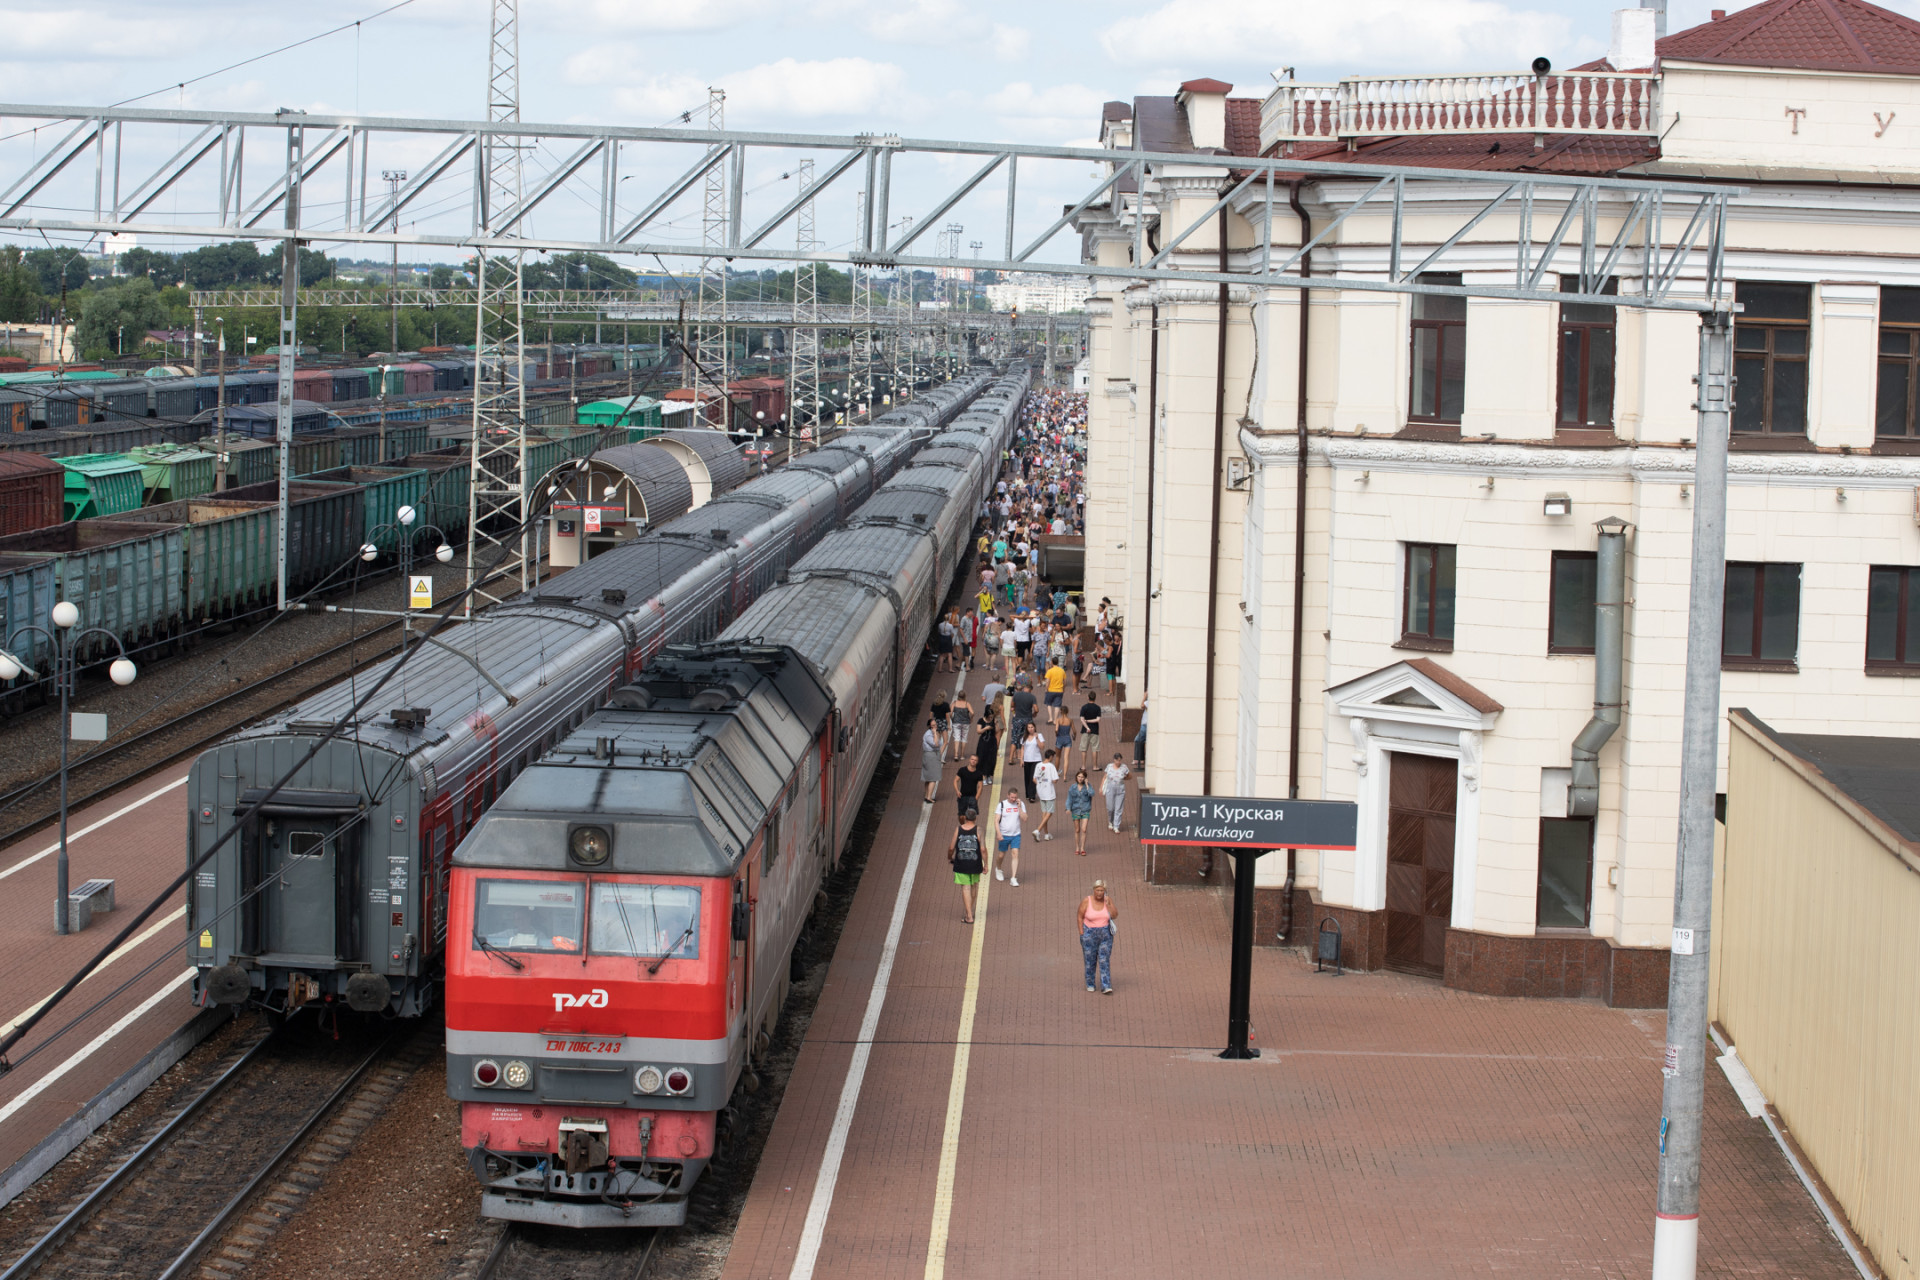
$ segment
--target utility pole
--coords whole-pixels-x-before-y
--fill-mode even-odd
[[[723,419],[719,429],[732,430],[732,401],[726,389],[730,381],[730,350],[726,325],[727,295],[726,260],[720,252],[727,240],[730,179],[738,176],[729,173],[737,161],[737,157],[711,167],[705,177],[702,234],[703,250],[696,307],[694,351],[698,365],[711,373],[717,370]],[[724,131],[725,90],[709,87],[706,124],[711,132]],[[685,386],[695,386],[696,369],[684,370]]]
[[[392,270],[390,292],[390,356],[397,359],[399,348],[397,332],[398,310],[398,242],[396,237],[392,252]],[[399,210],[398,192],[408,177],[408,171],[401,169],[382,170],[382,178],[389,186],[392,206],[394,210],[391,224],[397,238]]]
[[[289,522],[289,480],[293,417],[295,355],[297,346],[297,303],[299,279],[299,242],[296,235],[288,234],[283,243],[278,364],[278,408],[276,437],[278,443],[277,602],[280,612],[288,608],[287,589]],[[287,127],[287,186],[285,194],[285,226],[289,234],[299,229],[301,183],[304,165],[304,124],[290,122]],[[294,118],[305,113],[282,109],[275,114]],[[197,339],[194,344],[197,359],[200,345]]]
[[[851,292],[848,364],[849,390],[849,408],[857,393],[869,419],[873,393],[873,305],[871,272],[856,261],[849,263]],[[868,191],[859,191],[856,226],[864,227],[868,219]]]
[[[971,327],[973,314],[977,309],[979,293],[978,266],[968,271],[968,316],[969,326],[966,332],[971,335],[973,331]],[[976,264],[983,248],[983,242],[975,240],[968,243]],[[972,343],[968,340],[965,353],[971,358]]]
[[[804,437],[817,447],[817,435],[824,424],[821,399],[819,308],[816,266],[810,255],[818,249],[814,202],[810,195],[814,182],[814,162],[810,157],[799,162],[800,193],[807,197],[798,211],[794,298],[794,326],[787,414],[790,455],[802,433],[803,410],[812,410],[813,429]]]
[[[1724,596],[1728,432],[1732,397],[1732,318],[1729,310],[1719,309],[1703,314],[1700,333],[1690,597],[1681,743],[1680,788],[1669,989],[1652,1277],[1656,1280],[1692,1280],[1696,1276],[1703,1093],[1708,1041],[1708,984]]]
[[[484,242],[476,247],[476,319],[472,465],[466,581],[470,590],[484,572],[479,553],[489,545],[505,552],[502,569],[517,566],[519,590],[527,589],[537,571],[537,535],[527,522],[529,493],[534,479],[526,475],[528,446],[525,408],[523,250],[492,248]],[[517,124],[520,118],[517,0],[491,0],[488,89],[488,122]],[[494,239],[497,223],[519,205],[522,187],[521,145],[495,135],[488,138],[481,158],[480,225],[484,240]],[[472,615],[478,590],[467,591],[463,613]]]
[[[219,333],[217,349],[217,394],[215,426],[216,452],[216,480],[214,491],[216,495],[223,492],[227,486],[229,458],[226,430],[226,384],[224,326],[224,317],[216,317]]]
[[[909,330],[914,306],[910,269],[896,264],[889,286],[887,301],[887,319],[890,326],[886,336],[889,392],[904,401],[903,365],[912,359],[912,335]],[[902,235],[911,230],[912,217],[902,218]]]

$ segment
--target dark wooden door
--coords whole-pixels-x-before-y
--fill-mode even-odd
[[[1437,975],[1444,969],[1446,931],[1451,918],[1455,834],[1457,761],[1396,752],[1390,754],[1386,900],[1387,920],[1387,962],[1390,967]]]

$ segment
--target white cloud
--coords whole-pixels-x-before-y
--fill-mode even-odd
[[[648,123],[665,122],[692,105],[705,103],[709,83],[727,90],[726,116],[729,127],[776,127],[793,118],[848,117],[889,120],[908,112],[914,103],[904,70],[894,64],[853,57],[804,61],[790,57],[706,79],[683,73],[641,78],[619,85],[611,97],[621,113]],[[599,63],[582,62],[580,74],[598,74]],[[569,78],[588,54],[569,62]],[[694,124],[705,123],[696,113]]]
[[[1030,33],[1026,28],[997,23],[993,26],[992,45],[995,57],[1002,61],[1020,61],[1028,55],[1030,43]]]
[[[651,35],[664,33],[715,30],[780,12],[773,0],[538,0],[528,7],[546,11],[552,18],[582,32],[619,34],[628,33]]]
[[[1568,18],[1535,10],[1517,9],[1497,0],[1348,0],[1336,5],[1292,4],[1249,5],[1240,0],[1169,0],[1150,12],[1118,20],[1101,32],[1100,41],[1110,56],[1122,64],[1164,67],[1176,62],[1190,65],[1189,75],[1208,75],[1210,62],[1256,58],[1276,63],[1352,68],[1390,66],[1425,69],[1524,66],[1535,55],[1565,46],[1572,36]]]
[[[1022,140],[1054,142],[1081,135],[1098,121],[1103,97],[1098,92],[1079,84],[1044,85],[1038,88],[1024,80],[1007,84],[981,101],[981,109],[996,120],[998,135],[1016,137]]]

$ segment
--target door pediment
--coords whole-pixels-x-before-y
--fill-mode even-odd
[[[1385,723],[1398,723],[1453,730],[1482,732],[1490,730],[1504,708],[1497,700],[1428,657],[1403,660],[1328,689],[1328,694],[1339,716]]]

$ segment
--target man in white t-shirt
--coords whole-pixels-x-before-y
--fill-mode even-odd
[[[1012,887],[1019,887],[1018,868],[1022,823],[1027,810],[1024,799],[1013,789],[1004,794],[997,809],[998,831],[997,851],[1001,865],[996,865],[994,871],[995,880],[1005,880],[1010,871]]]
[[[1055,810],[1056,784],[1061,775],[1056,764],[1057,752],[1052,748],[1046,748],[1034,771],[1035,792],[1039,810],[1041,815],[1035,833],[1036,840],[1050,840],[1054,837],[1049,831],[1050,820]]]

